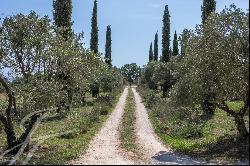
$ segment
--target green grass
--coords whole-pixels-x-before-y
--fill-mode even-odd
[[[241,108],[245,107],[244,106],[244,102],[242,101],[236,101],[232,102],[227,102],[227,104],[230,109],[236,111],[234,112],[239,112]]]
[[[135,102],[133,93],[130,87],[129,90],[129,91],[126,104],[125,106],[124,113],[122,121],[120,128],[120,133],[121,147],[124,149],[128,151],[135,152],[133,153],[137,152],[136,138],[135,133]]]
[[[93,107],[95,106],[95,102],[91,97],[87,103],[92,103],[84,107],[72,109],[70,115],[62,119],[55,119],[47,121],[42,122],[37,130],[34,134],[32,138],[38,138],[42,136],[47,136],[53,134],[59,134],[56,136],[50,137],[41,144],[30,160],[29,164],[39,164],[44,165],[65,164],[69,161],[78,157],[82,153],[86,150],[89,143],[93,137],[100,129],[103,123],[108,117],[114,108],[115,104],[112,108],[110,107],[108,115],[93,114]],[[3,151],[6,144],[6,139],[3,130],[0,134],[0,154],[2,150]],[[25,159],[27,152],[22,155],[21,159]],[[69,134],[63,134],[63,132],[70,131],[74,131]],[[30,145],[38,143],[36,141],[32,141]],[[117,102],[119,98],[118,94],[115,102]],[[93,119],[93,115],[97,116],[97,118]]]
[[[173,149],[179,152],[193,156],[215,161],[220,160],[224,162],[232,162],[239,159],[247,159],[248,154],[249,142],[247,141],[244,142],[238,139],[237,134],[237,130],[235,125],[234,118],[228,115],[225,111],[216,108],[215,114],[212,119],[203,124],[202,129],[202,137],[190,139],[179,136],[174,136],[166,131],[163,132],[162,127],[163,125],[170,124],[162,117],[156,115],[157,108],[164,109],[161,107],[157,107],[153,105],[152,110],[153,111],[149,110],[149,116],[152,123],[155,131],[157,134],[165,144],[170,146]],[[244,103],[239,101],[240,102],[228,102],[228,106],[235,111],[239,111],[243,106]],[[245,123],[249,131],[249,117],[245,115]],[[142,90],[141,93],[143,95],[147,94],[145,90]],[[176,120],[173,116],[172,120]],[[143,101],[148,101],[147,99]]]
[[[199,157],[204,158],[211,161],[228,162],[228,163],[233,162],[239,159],[245,160],[248,156],[247,147],[249,146],[249,142],[244,143],[242,142],[239,143],[237,140],[237,132],[233,118],[227,115],[224,111],[217,109],[214,117],[205,124],[202,131],[203,135],[200,139],[188,139],[180,137],[174,137],[167,133],[159,132],[159,126],[163,123],[156,118],[150,110],[149,116],[154,127],[154,129],[157,134],[165,144],[170,146],[173,149],[179,152],[190,155],[195,157]],[[249,123],[248,117],[245,117],[245,121],[248,129],[249,129],[248,121]]]
[[[179,137],[174,137],[168,134],[157,132],[165,143],[169,145],[173,148],[177,150],[188,152],[197,151],[195,150],[200,150],[210,144],[216,143],[217,140],[222,137],[225,136],[230,133],[230,135],[236,135],[237,131],[234,124],[233,118],[229,117],[224,111],[217,109],[215,112],[215,116],[204,125],[203,130],[203,137],[198,139],[187,139]],[[159,131],[158,127],[160,124],[159,120],[156,119],[152,113],[151,111],[150,113],[150,118],[152,121],[155,128],[155,131]]]

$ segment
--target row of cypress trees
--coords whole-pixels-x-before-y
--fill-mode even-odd
[[[69,40],[72,36],[73,35],[72,28],[72,19],[71,21],[72,13],[72,0],[54,0],[53,3],[53,9],[54,7],[53,14],[55,24],[60,31],[59,30],[60,35],[62,35],[65,40]],[[91,24],[91,33],[90,46],[90,50],[97,54],[99,53],[98,48],[98,31],[97,10],[98,12],[97,4],[97,0],[95,0],[93,10]],[[111,27],[109,24],[107,27],[106,37],[105,56],[105,61],[110,67],[112,66],[111,59],[111,52],[112,52],[111,48],[112,44],[111,33]]]
[[[175,31],[173,43],[173,50],[171,50],[170,43],[170,17],[171,17],[169,12],[168,5],[166,5],[165,8],[163,16],[162,41],[162,56],[159,60],[166,63],[170,61],[170,57],[179,55],[178,41],[178,37],[176,31]],[[203,0],[203,4],[201,9],[202,11],[202,24],[205,24],[205,22],[209,15],[213,12],[215,12],[216,6],[216,1],[214,0]],[[154,51],[153,53],[152,42],[150,46],[149,57],[149,62],[152,61],[158,61],[158,31],[155,35],[154,46]],[[185,51],[187,40],[187,36],[188,30],[184,29],[182,34],[181,37],[181,56],[185,56]]]
[[[158,61],[158,30],[155,35],[154,44],[154,49],[153,51],[153,46],[152,41],[150,45],[149,56],[149,61]]]
[[[175,30],[173,45],[173,51],[171,50],[170,45],[170,16],[168,8],[168,5],[166,5],[165,8],[163,18],[162,39],[162,56],[160,59],[160,61],[165,62],[169,62],[171,56],[177,56],[179,53],[178,43],[177,34]],[[158,30],[156,34],[155,33],[154,47],[154,51],[152,56],[152,49],[150,45],[149,57],[149,61],[158,61],[159,57],[158,59]],[[151,44],[152,46],[152,43]]]
[[[166,5],[165,8],[163,18],[162,39],[162,54],[161,61],[166,62],[168,62],[170,59],[170,16],[168,8],[168,5]],[[158,30],[155,35],[154,46],[154,51],[153,53],[152,42],[151,43],[149,53],[149,62],[154,61],[158,61]]]
[[[90,47],[91,51],[92,51],[97,54],[98,54],[98,31],[97,14],[98,9],[97,8],[97,0],[95,0],[94,3],[93,11],[92,15],[91,26],[91,32]],[[105,53],[105,57],[104,58],[106,63],[111,67],[112,67],[112,47],[111,30],[111,25],[109,25],[107,26],[106,35]]]

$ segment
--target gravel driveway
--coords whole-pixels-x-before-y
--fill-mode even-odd
[[[138,91],[137,93],[134,86],[132,90],[134,94],[136,103],[136,134],[138,141],[138,143],[142,152],[147,160],[151,161],[151,164],[161,164],[168,165],[166,164],[175,165],[200,165],[209,164],[203,161],[198,161],[194,160],[187,156],[179,155],[174,152],[169,148],[164,146],[159,139],[155,134],[152,126],[148,117],[147,111],[138,93]]]
[[[127,154],[123,154],[122,150],[119,149],[119,136],[118,129],[120,121],[121,121],[125,106],[128,93],[128,88],[125,88],[125,89],[117,104],[114,111],[112,113],[109,118],[103,126],[101,130],[94,138],[90,143],[90,144],[86,152],[76,160],[72,161],[68,164],[75,165],[131,165],[136,164],[135,162],[128,159],[124,157]]]

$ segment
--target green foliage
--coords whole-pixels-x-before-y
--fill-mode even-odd
[[[114,104],[115,98],[112,94],[104,94],[106,95],[102,95],[97,98],[97,102],[102,104],[106,104],[107,106],[112,107],[113,105],[112,106],[113,102]]]
[[[210,15],[211,13],[215,12],[216,8],[216,1],[214,0],[203,0],[203,5],[201,9],[202,13],[202,24],[206,24],[205,23],[207,19]]]
[[[214,110],[218,107],[227,112],[231,116],[235,117],[235,123],[241,137],[247,137],[248,133],[243,118],[249,107],[249,62],[249,39],[249,27],[247,26],[249,21],[249,14],[243,12],[235,6],[231,4],[230,8],[226,8],[219,14],[210,15],[203,26],[197,27],[196,31],[192,34],[186,50],[186,56],[181,63],[179,72],[180,70],[181,79],[171,91],[171,99],[182,105],[188,105],[193,107],[198,104],[201,104],[205,113],[208,111]],[[227,104],[228,101],[243,101],[244,105],[239,112],[229,108]]]
[[[225,8],[220,14],[211,14],[204,25],[198,26],[194,32],[187,32],[187,40],[185,46],[185,54],[182,58],[176,57],[172,57],[170,61],[166,64],[156,63],[150,63],[143,68],[141,83],[152,89],[156,90],[160,84],[167,82],[168,89],[166,88],[169,93],[170,100],[173,104],[164,105],[164,103],[160,103],[161,110],[178,110],[178,115],[168,116],[171,117],[179,116],[186,117],[182,112],[187,112],[191,115],[194,114],[196,118],[189,121],[182,119],[182,121],[177,123],[180,127],[173,131],[178,137],[193,138],[202,137],[201,130],[199,125],[212,118],[211,114],[207,114],[206,109],[213,110],[217,108],[226,112],[231,116],[235,118],[235,123],[241,137],[247,137],[248,131],[244,122],[243,118],[249,108],[249,85],[248,81],[249,77],[249,49],[248,44],[249,31],[248,22],[249,14],[244,12],[233,5],[229,8]],[[150,108],[155,102],[155,95],[153,91],[146,101],[150,104]],[[239,107],[233,107],[227,103],[239,101],[243,104]],[[194,119],[198,119],[203,120],[193,124]],[[165,130],[165,125],[162,125],[163,131]],[[170,126],[175,126],[175,124],[170,124]],[[197,114],[195,110],[199,110]],[[163,121],[169,121],[165,119]],[[179,109],[183,107],[184,109]]]
[[[167,6],[166,4],[163,17],[163,21],[162,36],[162,58],[163,62],[169,62],[170,60],[170,56],[169,58],[170,52],[169,53],[170,45],[170,16],[168,8],[168,4]]]
[[[176,31],[175,31],[173,43],[173,56],[175,56],[179,55],[178,41],[178,39]]]
[[[3,129],[3,125],[1,121],[0,123],[0,133],[1,133]]]
[[[112,50],[111,47],[112,43],[111,34],[111,27],[110,24],[107,28],[106,34],[106,38],[105,53],[105,61],[111,68],[112,66],[112,61],[111,54]]]
[[[158,61],[158,31],[155,35],[154,44],[154,61]]]
[[[152,90],[141,89],[140,91],[141,91],[144,101],[147,107],[151,110],[151,114],[155,118],[159,120],[159,124],[157,125],[158,131],[158,132],[168,134],[175,137],[180,137],[190,139],[196,139],[202,137],[202,122],[200,119],[201,115],[201,111],[197,109],[198,110],[191,110],[187,108],[181,107],[176,106],[175,104],[168,99],[162,99],[158,93]]]
[[[64,33],[60,34],[55,32],[62,32],[59,26],[54,30],[48,17],[39,17],[34,11],[27,15],[18,14],[13,16],[9,16],[4,19],[1,25],[0,42],[1,47],[0,68],[9,70],[11,75],[15,80],[10,83],[10,91],[14,91],[13,96],[16,100],[12,104],[14,112],[11,118],[19,123],[21,119],[30,113],[46,109],[54,109],[49,113],[56,116],[61,115],[60,118],[65,118],[72,114],[68,110],[73,107],[82,107],[83,103],[86,98],[85,95],[91,87],[91,84],[98,83],[103,91],[117,94],[123,86],[123,79],[121,73],[116,69],[110,68],[107,64],[103,63],[100,57],[93,52],[83,48],[83,33],[77,34],[72,33],[69,40],[65,40]],[[99,122],[100,115],[106,115],[110,107],[106,104],[102,104],[102,110],[95,109],[89,113],[90,118],[83,123],[90,124],[94,124]],[[74,139],[79,134],[71,133],[73,134],[66,134],[61,138]],[[4,101],[0,103],[4,111],[7,108],[8,101]],[[2,112],[1,117],[6,116],[7,111]],[[10,134],[15,135],[15,131],[11,129],[8,139]],[[8,141],[8,146],[11,145],[14,139]],[[113,98],[109,103],[114,102]],[[83,129],[86,131],[86,124]]]
[[[160,63],[150,63],[143,68],[141,84],[156,90],[152,91],[143,92],[144,100],[151,111],[150,112],[152,118],[157,132],[162,136],[163,140],[179,150],[179,149],[187,151],[200,150],[211,145],[211,142],[215,143],[228,135],[232,135],[235,139],[237,130],[240,138],[248,138],[248,127],[244,116],[249,108],[249,70],[249,46],[249,29],[248,25],[249,21],[249,14],[244,12],[232,4],[229,8],[225,8],[220,14],[212,14],[206,19],[206,23],[197,27],[195,31],[184,30],[181,40],[182,52],[182,58],[172,57],[170,61],[164,65]],[[205,94],[214,94],[208,101],[217,107],[214,107],[215,115],[208,120],[201,107]],[[172,80],[170,91],[170,97],[165,99],[158,98],[159,94],[155,87],[165,80]]]
[[[70,0],[53,0],[53,11],[54,21],[57,28],[58,33],[66,40],[67,40],[72,37],[72,23],[71,19],[72,11],[72,1]]]
[[[101,108],[99,106],[95,106],[92,111],[91,110],[87,116],[89,117],[88,121],[88,125],[89,123],[90,125],[94,123],[99,122],[100,118],[99,119]]]
[[[121,147],[128,151],[135,153],[138,153],[136,141],[135,126],[135,102],[132,90],[130,88],[129,91],[126,104],[124,109],[124,113],[120,128],[120,133]]]
[[[234,124],[234,118],[227,115],[227,113],[220,110],[216,108],[215,115],[212,119],[205,122],[201,119],[203,112],[198,106],[195,108],[181,107],[169,99],[164,99],[160,98],[155,102],[148,107],[148,103],[150,103],[150,97],[149,93],[156,96],[160,95],[156,92],[151,92],[150,90],[139,87],[137,89],[141,94],[146,105],[149,109],[148,111],[152,123],[156,133],[160,136],[163,142],[171,146],[175,150],[186,153],[190,154],[195,154],[196,157],[202,153],[202,157],[213,158],[220,157],[218,158],[224,157],[227,161],[229,156],[233,159],[237,159],[240,157],[238,152],[242,148],[237,146],[237,144],[232,139],[230,146],[220,141],[226,139],[224,138],[236,138],[237,130]],[[232,105],[238,105],[235,107],[240,107],[241,103],[229,103]],[[248,124],[249,118],[245,117],[246,124]],[[245,141],[243,146],[248,147],[247,143]],[[248,153],[247,147],[243,153]],[[220,152],[225,151],[227,149],[225,153]],[[221,146],[218,148],[216,147]]]
[[[149,52],[149,62],[153,61],[154,59],[153,54],[153,50],[152,43],[151,41]]]
[[[180,72],[181,78],[175,87],[172,92],[175,101],[181,101],[178,103],[183,103],[196,104],[202,102],[202,95],[212,91],[216,96],[213,102],[219,105],[228,101],[237,99],[242,101],[246,100],[246,96],[248,84],[248,69],[249,53],[248,46],[249,27],[247,26],[248,22],[248,14],[243,13],[242,11],[233,6],[229,9],[224,9],[220,14],[211,16],[207,21],[206,25],[204,25],[202,29],[198,28],[195,35],[193,33],[186,51],[186,56],[181,63],[179,70]]]
[[[92,29],[91,30],[90,48],[90,50],[97,54],[98,54],[98,32],[97,17],[97,0],[95,0],[94,3],[93,11],[92,15],[91,26]]]
[[[152,62],[150,63],[142,69],[142,75],[140,80],[141,82],[141,84],[145,84],[151,89],[157,89],[157,87],[163,85],[165,81],[169,81],[170,83],[170,85],[174,85],[179,76],[177,72],[175,70],[176,66],[177,68],[178,66],[176,61],[179,59],[172,58],[171,62],[168,63],[168,64],[161,62]]]
[[[150,63],[145,67],[142,69],[142,75],[140,80],[141,82],[139,83],[143,84],[147,84],[148,85],[150,89],[155,89],[156,85],[157,86],[152,80],[152,79],[154,72],[155,67],[154,67],[156,63],[157,62],[152,62]]]
[[[131,83],[137,80],[138,80],[141,75],[141,70],[140,66],[137,66],[136,63],[131,63],[133,64],[127,64],[122,67],[121,66],[121,71],[122,75],[126,78],[127,81]]]
[[[120,71],[116,69],[107,69],[103,71],[102,74],[99,79],[100,81],[100,86],[104,93],[105,92],[114,92],[119,90],[122,89],[123,83],[123,77]]]
[[[147,105],[147,107],[151,108],[158,103],[158,102],[160,98],[153,90],[150,90],[146,95],[145,93],[146,97],[145,95],[145,101]]]
[[[188,29],[184,29],[181,35],[180,41],[181,43],[181,57],[184,57],[186,52],[187,45],[190,37],[189,33],[190,33]]]
[[[15,16],[11,16],[7,17],[3,20],[3,24],[1,26],[2,31],[0,35],[0,43],[3,53],[1,56],[1,68],[8,67],[15,71],[16,76],[22,76],[28,81],[29,76],[34,72],[41,69],[41,59],[44,59],[44,55],[49,47],[48,45],[52,31],[50,24],[49,18],[45,16],[45,17],[40,18],[35,12],[31,11],[29,15],[26,16],[22,14],[18,14]]]

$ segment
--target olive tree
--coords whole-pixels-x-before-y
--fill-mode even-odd
[[[133,64],[127,64],[122,67],[121,68],[122,75],[123,75],[130,84],[134,82],[136,80],[138,80],[141,75],[141,70],[140,66],[137,66],[136,63],[131,63]]]
[[[249,14],[244,12],[232,4],[230,8],[226,8],[219,14],[213,14],[207,20],[206,25],[197,27],[195,32],[191,34],[190,40],[186,49],[186,57],[183,58],[182,65],[180,68],[181,78],[171,92],[172,99],[182,104],[186,104],[194,106],[202,102],[204,94],[212,93],[214,97],[209,101],[222,110],[233,116],[239,133],[241,137],[247,137],[248,132],[245,126],[243,118],[246,112],[249,108],[249,70],[248,72],[249,64],[249,29],[248,25],[249,21]],[[238,111],[233,110],[228,107],[228,101],[244,101],[244,106]]]
[[[74,34],[71,41],[62,40],[62,36],[55,34],[51,25],[47,17],[40,18],[36,13],[32,12],[27,16],[20,14],[5,18],[1,24],[0,43],[1,47],[0,56],[0,68],[4,69],[8,68],[11,69],[11,75],[16,79],[9,84],[3,77],[0,77],[0,83],[4,91],[7,95],[7,99],[5,108],[1,108],[0,116],[0,120],[4,127],[7,139],[8,149],[14,148],[11,152],[16,153],[21,148],[22,144],[28,137],[30,132],[39,119],[46,113],[39,110],[48,110],[53,111],[60,107],[61,98],[65,96],[65,83],[68,87],[66,89],[74,92],[73,94],[83,94],[89,86],[92,79],[97,79],[101,72],[100,69],[103,63],[101,62],[100,57],[89,50],[84,49],[82,45],[82,34]],[[21,113],[20,119],[30,114],[29,120],[25,127],[25,131],[17,138],[13,125],[13,111]],[[57,71],[63,71],[60,73],[70,72],[70,79],[63,78],[69,74],[62,75]],[[58,64],[63,59],[65,63]]]
[[[42,57],[48,47],[48,41],[51,34],[51,29],[48,17],[41,18],[34,12],[30,12],[30,14],[26,16],[22,14],[18,14],[14,16],[6,17],[3,21],[1,28],[0,42],[2,53],[0,58],[1,68],[6,67],[11,69],[17,76],[21,76],[25,78],[27,83],[31,74],[42,69],[43,59]]]

